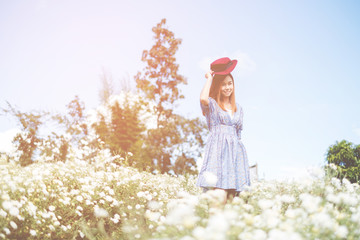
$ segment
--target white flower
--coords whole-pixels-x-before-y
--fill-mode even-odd
[[[276,229],[271,229],[269,233],[269,238],[266,239],[271,240],[282,240],[286,239],[293,240],[301,240],[303,239],[299,233],[293,232],[287,232]]]
[[[138,192],[137,195],[139,197],[144,197],[145,195],[145,193],[141,191],[142,192]]]
[[[4,230],[6,235],[9,235],[11,232],[8,228],[4,227],[3,230]]]
[[[6,212],[2,209],[0,209],[0,216],[5,218],[7,216],[7,212]]]
[[[55,210],[55,206],[51,206],[53,205],[49,206],[49,209],[50,211],[54,211]]]
[[[278,212],[272,209],[265,209],[261,215],[262,219],[263,219],[262,222],[264,222],[266,227],[273,228],[274,228],[279,224],[280,220]]]
[[[321,202],[321,198],[317,196],[313,196],[307,193],[301,193],[299,197],[302,201],[302,205],[305,210],[310,213],[311,213],[315,212],[318,208],[319,203]]]
[[[97,207],[95,207],[94,210],[95,216],[99,218],[104,218],[108,217],[108,213],[105,209]]]
[[[113,201],[113,198],[111,196],[107,195],[105,198],[106,201],[111,202]]]
[[[31,229],[29,232],[31,236],[36,236],[36,234],[37,234],[35,230]]]
[[[79,194],[76,198],[77,201],[82,202],[83,201],[83,197],[80,195]]]
[[[181,226],[184,222],[188,221],[192,221],[194,216],[194,211],[193,206],[190,206],[183,203],[180,203],[176,201],[170,201],[169,204],[175,207],[171,208],[165,220],[167,225],[176,225],[180,224]]]
[[[337,170],[337,166],[335,164],[331,163],[328,165],[331,169],[336,170]]]
[[[264,199],[260,199],[258,202],[259,207],[263,210],[270,208],[274,205],[274,202],[272,200]]]
[[[199,226],[195,228],[192,232],[193,236],[198,239],[205,239],[205,235],[206,233],[204,228],[203,227],[199,227]]]
[[[348,234],[348,230],[346,226],[342,226],[342,225],[340,226],[336,229],[335,234],[338,238],[345,239],[346,239],[346,238]]]
[[[12,228],[16,230],[18,228],[16,223],[12,221],[10,221],[10,224]]]
[[[148,203],[148,207],[153,210],[156,210],[161,208],[161,206],[159,202],[155,201],[151,201],[149,202]]]
[[[205,177],[205,182],[210,185],[210,186],[215,187],[218,180],[217,176],[214,173],[207,171],[203,173],[204,179]]]
[[[286,194],[284,196],[283,194],[280,198],[281,201],[285,203],[291,203],[295,202],[295,198],[293,196]]]
[[[145,217],[149,219],[151,221],[158,221],[159,217],[160,219],[161,214],[159,212],[155,212],[148,210],[146,210],[145,215]]]
[[[3,201],[2,203],[2,207],[6,210],[8,210],[14,205],[9,201]]]
[[[212,199],[218,202],[222,202],[221,203],[225,201],[226,197],[226,192],[224,190],[220,189],[216,189],[214,190],[210,190],[205,193],[205,196],[209,196],[210,198],[211,199]]]
[[[217,213],[216,213],[209,218],[209,221],[205,231],[206,231],[206,239],[226,239],[226,233],[230,226],[228,221],[224,215],[223,213],[219,212]]]
[[[332,186],[333,185],[338,189],[342,188],[341,187],[341,184],[339,179],[334,177],[331,179]]]
[[[266,232],[260,229],[255,229],[252,233],[252,239],[257,240],[266,240],[267,236]]]
[[[15,207],[11,207],[9,211],[9,214],[16,217],[19,215],[19,209]]]

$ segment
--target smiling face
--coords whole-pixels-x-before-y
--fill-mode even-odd
[[[222,82],[220,88],[221,97],[224,98],[230,97],[231,93],[232,94],[234,86],[233,85],[233,81],[232,79],[228,74]]]

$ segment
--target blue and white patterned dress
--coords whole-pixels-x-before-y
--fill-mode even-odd
[[[209,97],[209,106],[204,105],[200,102],[201,109],[205,115],[210,134],[205,147],[205,153],[202,167],[199,174],[196,185],[204,188],[215,187],[225,189],[236,189],[236,191],[243,191],[245,187],[250,185],[250,178],[248,160],[246,150],[241,140],[241,131],[243,127],[243,112],[241,107],[236,102],[237,109],[232,119],[229,113],[223,110],[212,97]],[[212,185],[207,182],[204,174],[208,174],[205,172],[209,172],[217,176],[217,180],[216,185]]]

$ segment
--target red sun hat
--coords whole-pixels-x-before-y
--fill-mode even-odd
[[[234,69],[237,63],[237,60],[231,60],[227,57],[225,57],[216,60],[210,64],[210,69],[215,72],[212,74],[221,75],[226,75],[232,72]]]

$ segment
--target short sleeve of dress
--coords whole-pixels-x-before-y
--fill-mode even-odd
[[[242,106],[241,108],[238,104],[238,108],[240,112],[240,118],[238,122],[236,124],[236,132],[239,140],[240,138],[241,140],[241,132],[243,128],[243,113]]]
[[[208,106],[201,103],[201,102],[200,100],[200,104],[202,111],[202,113],[206,116],[207,116],[214,112],[215,102],[215,101],[212,97],[208,97],[209,103],[209,105]]]

